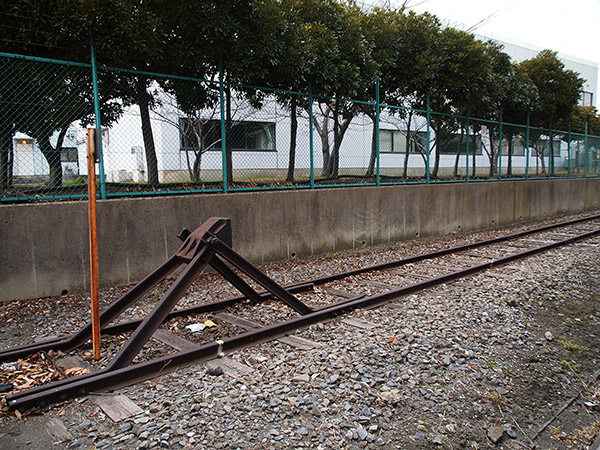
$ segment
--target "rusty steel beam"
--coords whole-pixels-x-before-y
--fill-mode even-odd
[[[7,399],[9,407],[23,409],[43,403],[58,401],[98,390],[113,388],[163,373],[259,342],[275,338],[297,329],[328,319],[357,308],[372,307],[400,297],[539,253],[599,235],[600,229],[511,255],[380,294],[364,298],[360,296],[313,310],[294,297],[292,293],[310,290],[315,285],[323,284],[349,276],[376,270],[383,270],[400,265],[501,242],[563,226],[598,219],[599,215],[521,232],[517,234],[452,248],[334,275],[323,277],[307,282],[281,287],[231,249],[231,227],[229,219],[210,219],[192,233],[183,231],[184,242],[178,253],[152,274],[168,274],[182,263],[188,263],[187,267],[145,319],[111,326],[104,324],[106,331],[135,329],[133,334],[105,369],[14,394]],[[194,349],[139,364],[130,365],[141,348],[152,336],[155,330],[170,317],[187,314],[193,311],[214,311],[247,299],[260,302],[273,297],[283,301],[302,315],[284,322],[238,335],[223,341],[199,346]],[[210,264],[241,292],[243,296],[218,302],[214,302],[174,311],[173,308],[202,270]],[[257,292],[246,283],[215,254],[219,255],[265,288],[267,292]],[[134,301],[127,293],[107,310],[107,318]],[[155,282],[154,277],[148,277],[131,290],[145,293],[148,286]],[[40,346],[62,345],[73,340],[72,335],[47,341]],[[39,350],[38,343],[20,347],[19,351],[31,353]],[[0,358],[15,354],[15,348],[1,353]]]
[[[543,226],[508,235],[405,258],[398,260],[326,276],[303,282],[292,284],[285,288],[291,292],[303,292],[295,290],[295,286],[304,285],[311,285],[318,286],[348,277],[375,271],[386,270],[408,264],[435,258],[511,240],[551,230],[562,227],[600,219],[600,215],[594,215]],[[192,233],[185,228],[178,236],[184,243],[178,252],[143,280],[133,287],[122,297],[109,306],[101,315],[101,329],[108,334],[116,334],[132,330],[141,323],[141,319],[126,322],[116,325],[108,324],[181,265],[182,261],[178,260],[178,254],[182,253],[184,248],[188,248],[193,245],[185,241]],[[84,344],[91,336],[91,323],[88,323],[77,333],[0,351],[0,362],[8,361],[23,357],[39,351],[57,350],[70,351]],[[247,299],[246,295],[211,303],[197,305],[170,313],[165,320],[184,315],[203,312],[216,311]],[[220,230],[218,238],[230,245],[232,241],[231,232]],[[260,292],[262,301],[272,297],[268,292]]]
[[[290,285],[285,288],[291,292],[303,292],[303,290],[296,291],[296,286],[318,286],[348,277],[375,271],[387,270],[411,263],[422,261],[524,237],[562,227],[600,219],[600,215],[594,215],[531,229],[509,235],[463,245],[367,267],[330,275]],[[116,318],[124,311],[181,265],[178,255],[189,246],[186,240],[192,233],[185,229],[178,235],[184,242],[179,251],[143,280],[133,287],[122,297],[109,306],[101,315],[101,329],[108,334],[117,334],[135,329],[142,319],[130,321],[115,325],[109,323]],[[57,350],[70,351],[84,344],[91,336],[91,323],[87,323],[78,333],[29,344],[0,351],[0,362],[8,361],[23,357],[39,351]],[[165,320],[183,315],[220,310],[239,302],[246,300],[247,296],[242,296],[211,303],[197,305],[176,311],[172,311]],[[231,233],[221,230],[218,237],[226,243],[231,244]],[[271,298],[271,294],[267,292],[259,292],[262,301]]]
[[[313,310],[295,297],[288,291],[275,282],[236,252],[232,248],[228,246],[216,236],[210,236],[205,240],[206,244],[231,264],[235,266],[245,274],[251,278],[269,292],[276,298],[284,302],[300,314],[310,314]]]
[[[128,385],[176,370],[199,362],[206,361],[236,350],[280,337],[296,330],[330,319],[359,308],[372,307],[442,284],[550,250],[600,235],[600,229],[542,246],[454,272],[369,297],[343,302],[334,306],[323,308],[312,312],[274,325],[249,331],[223,340],[199,346],[195,349],[185,351],[115,370],[104,370],[57,382],[14,394],[6,399],[10,409],[27,409],[32,407],[60,401],[93,392],[116,388]]]

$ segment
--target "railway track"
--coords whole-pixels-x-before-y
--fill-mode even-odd
[[[178,368],[219,357],[227,353],[273,339],[282,338],[292,345],[302,348],[311,348],[311,342],[290,335],[296,330],[327,320],[356,309],[374,307],[410,294],[448,283],[457,283],[460,279],[560,247],[596,237],[600,234],[600,216],[590,216],[508,235],[440,250],[282,286],[277,283],[246,261],[231,248],[231,227],[228,219],[211,219],[192,233],[184,231],[181,236],[184,243],[175,255],[106,309],[101,316],[102,334],[124,342],[119,350],[110,356],[107,363],[91,372],[11,394],[7,399],[9,408],[22,410],[99,391],[113,389],[170,372]],[[240,292],[240,296],[174,309],[198,274],[209,265]],[[59,351],[75,355],[87,346],[91,335],[91,326],[87,325],[76,333],[0,352],[0,361],[10,361],[40,352]],[[122,314],[182,264],[187,266],[145,319],[122,320]],[[176,328],[168,325],[178,321],[205,323],[209,320],[218,323],[221,331],[230,331],[230,336],[206,334],[192,341],[177,335]],[[151,339],[167,344],[162,351],[147,351]],[[271,324],[261,319],[260,308],[268,308]],[[257,316],[260,320],[248,320]]]

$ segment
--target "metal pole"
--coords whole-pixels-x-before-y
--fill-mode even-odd
[[[100,134],[97,138],[98,145],[96,151],[99,161],[99,172],[100,184],[101,198],[106,200],[106,187],[105,176],[102,147],[101,118],[99,94],[95,52],[94,48],[93,37],[90,40],[90,47],[92,72],[94,99],[95,121],[95,127],[100,130]]]
[[[93,356],[95,360],[100,359],[101,353],[99,299],[99,283],[98,260],[97,225],[95,165],[97,161],[95,135],[95,131],[102,132],[98,129],[88,129],[87,134],[88,187],[88,226],[90,265],[91,314],[92,316],[92,332]]]
[[[427,121],[426,142],[426,183],[430,183],[430,94],[431,93],[427,92],[426,99],[426,117]]]
[[[467,136],[466,145],[466,181],[469,182],[469,161],[470,139],[470,105],[467,105],[466,120],[466,132]]]
[[[313,103],[312,82],[310,79],[308,83],[309,107],[309,132],[310,170],[310,183],[311,189],[314,189],[315,184],[314,181],[314,146],[313,123]]]
[[[550,116],[549,121],[549,150],[548,173],[548,179],[550,179],[554,174],[554,157],[553,144],[552,121],[552,116]]]
[[[587,177],[587,172],[588,152],[588,122],[586,122],[585,125],[584,149],[584,177]]]
[[[525,179],[527,180],[529,177],[530,152],[530,112],[527,112],[526,133],[526,170]]]
[[[503,144],[502,135],[502,107],[500,107],[499,110],[499,140],[498,161],[498,173],[499,171],[498,180],[501,181],[502,179],[502,142]]]
[[[568,155],[567,159],[568,165],[568,178],[570,178],[571,174],[571,125],[569,125],[568,138]]]
[[[227,171],[227,161],[226,138],[225,115],[225,109],[223,71],[223,60],[221,57],[219,60],[219,81],[220,103],[220,117],[221,139],[222,161],[222,172],[223,192],[226,193],[228,192],[228,187],[227,180],[228,176]]]
[[[380,183],[380,143],[379,139],[380,111],[380,82],[379,78],[376,82],[376,115],[375,134],[376,156],[376,183],[379,187]]]

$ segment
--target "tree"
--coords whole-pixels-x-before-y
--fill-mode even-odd
[[[384,77],[387,82],[391,74],[395,70],[402,37],[400,24],[404,17],[402,10],[389,10],[377,8],[364,17],[364,31],[369,47],[369,51],[376,65],[376,76],[380,82],[378,95],[381,102],[385,102],[388,86],[381,87]],[[370,117],[373,125],[370,159],[365,177],[374,177],[377,156],[377,147],[376,138],[378,131],[378,125],[376,121],[377,111],[368,106],[361,108],[364,114]]]
[[[575,133],[584,135],[586,132],[591,135],[600,135],[600,115],[595,106],[587,106],[575,105],[569,120],[570,124],[570,130]]]
[[[314,56],[312,27],[306,24],[302,13],[304,6],[304,0],[262,0],[256,3],[257,11],[257,21],[264,41],[259,47],[267,50],[261,54],[262,62],[256,64],[261,67],[267,69],[257,74],[253,73],[250,83],[278,89],[273,94],[277,102],[290,112],[290,139],[287,175],[285,180],[293,183],[295,170],[298,122],[299,109],[308,110],[306,97],[292,92],[306,91],[314,67],[310,67]]]
[[[394,10],[376,9],[365,17],[365,35],[369,45],[369,51],[376,66],[376,75],[380,82],[380,102],[390,104],[411,105],[415,94],[421,84],[426,83],[437,60],[435,48],[440,30],[438,20],[428,13],[420,14],[405,10],[406,2],[401,8]],[[412,111],[393,109],[387,113],[403,118],[406,124],[406,145],[405,166],[408,161],[409,148],[415,144],[411,137]],[[371,118],[373,123],[373,135],[371,153],[366,176],[374,176],[377,152],[375,139],[376,131],[375,110],[363,107],[363,112]]]
[[[307,61],[307,76],[312,82],[319,113],[313,115],[313,125],[320,137],[323,157],[323,167],[322,176],[326,178],[336,178],[339,174],[339,161],[341,145],[345,134],[352,120],[360,111],[357,103],[345,100],[349,98],[361,100],[371,98],[376,78],[376,67],[370,54],[364,34],[364,13],[356,6],[342,4],[334,0],[303,0],[299,5],[299,14],[307,31],[305,36],[309,49]]]
[[[524,124],[527,120],[527,115],[535,110],[538,100],[538,92],[536,87],[528,76],[518,64],[512,63],[511,68],[505,79],[505,90],[506,94],[502,96],[500,107],[502,108],[503,126],[503,134],[506,139],[507,143],[508,162],[507,163],[507,176],[512,177],[512,163],[514,148],[514,141],[518,136],[528,149],[529,144],[523,135],[524,127],[514,124]]]
[[[170,78],[161,80],[161,85],[164,91],[160,99],[161,108],[156,113],[160,119],[178,130],[180,135],[182,148],[185,152],[185,159],[191,182],[199,182],[201,173],[202,157],[209,149],[213,149],[220,144],[221,140],[220,118],[218,109],[219,105],[218,89],[209,83]]]
[[[415,121],[413,108],[425,109],[428,94],[435,84],[440,62],[439,46],[441,27],[438,19],[429,13],[417,14],[412,11],[408,11],[397,22],[396,40],[394,46],[397,50],[393,54],[395,59],[389,67],[383,65],[381,71],[381,88],[383,101],[389,104],[405,105],[409,108],[404,120],[406,125],[405,153],[403,175],[407,177],[408,162],[411,149],[417,150],[425,162],[429,150],[415,132],[412,125],[418,126],[418,121]],[[374,156],[373,151],[369,168],[374,167]],[[398,110],[393,110],[394,114],[399,115]]]
[[[447,139],[451,138],[461,126],[454,115],[456,113],[465,113],[467,106],[475,101],[484,89],[490,69],[490,58],[486,51],[486,45],[469,33],[451,28],[446,28],[441,31],[438,50],[439,61],[435,75],[435,81],[430,88],[431,108],[439,114],[432,115],[431,126],[436,136],[434,141],[435,157],[432,176],[438,177],[441,144]],[[460,153],[460,145],[456,153]]]
[[[549,50],[543,50],[535,57],[521,62],[520,67],[536,87],[539,97],[537,107],[531,115],[531,124],[541,129],[549,127],[551,121],[554,129],[564,129],[568,124],[568,120],[571,116],[574,107],[578,102],[583,86],[583,79],[575,72],[564,67],[564,63],[558,58],[557,53]],[[550,174],[554,174],[554,162],[553,139],[549,136],[549,166]],[[534,140],[539,140],[541,132],[534,135]],[[541,158],[543,165],[543,152]]]
[[[141,3],[137,5],[123,0],[112,0],[103,2],[60,0],[41,1],[35,0],[24,2],[10,0],[2,4],[1,17],[5,24],[0,33],[9,32],[11,39],[6,36],[1,37],[13,43],[7,50],[37,56],[68,59],[72,61],[89,62],[90,54],[90,37],[96,38],[96,49],[99,54],[109,54],[110,58],[104,57],[104,62],[110,65],[130,64],[147,67],[142,61],[152,60],[149,56],[159,54],[162,35],[156,15]],[[81,101],[93,109],[93,90],[91,84],[91,75],[74,79],[73,71],[62,70],[57,66],[46,71],[46,78],[41,79],[41,74],[28,73],[28,89],[20,89],[20,94],[36,99],[35,107],[23,112],[23,122],[13,124],[16,130],[27,132],[37,140],[50,168],[50,186],[59,186],[62,182],[62,170],[60,162],[60,151],[66,128],[74,121],[84,119],[84,123],[90,123],[90,108],[80,108]],[[100,75],[101,95],[103,120],[105,125],[116,119],[123,107],[139,102],[143,126],[149,170],[149,182],[158,182],[155,154],[147,110],[151,102],[144,87],[147,81],[142,77],[136,78],[117,76]],[[0,174],[6,174],[7,151],[3,150],[0,159]],[[55,146],[48,142],[54,133],[58,133]],[[154,1],[153,6],[165,6],[164,2]],[[15,17],[25,17],[29,20],[14,20]],[[118,96],[120,102],[109,103]]]

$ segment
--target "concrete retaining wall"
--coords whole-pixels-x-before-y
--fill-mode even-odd
[[[210,216],[231,217],[233,226],[234,248],[244,256],[257,263],[387,242],[476,230],[527,220],[594,209],[600,207],[600,179],[494,182],[350,188],[183,196],[102,201],[98,203],[99,255],[101,287],[137,281],[145,276],[179,248],[181,242],[175,237],[184,226],[192,230]],[[47,296],[87,290],[89,267],[86,202],[58,202],[45,204],[0,205],[0,300]]]

